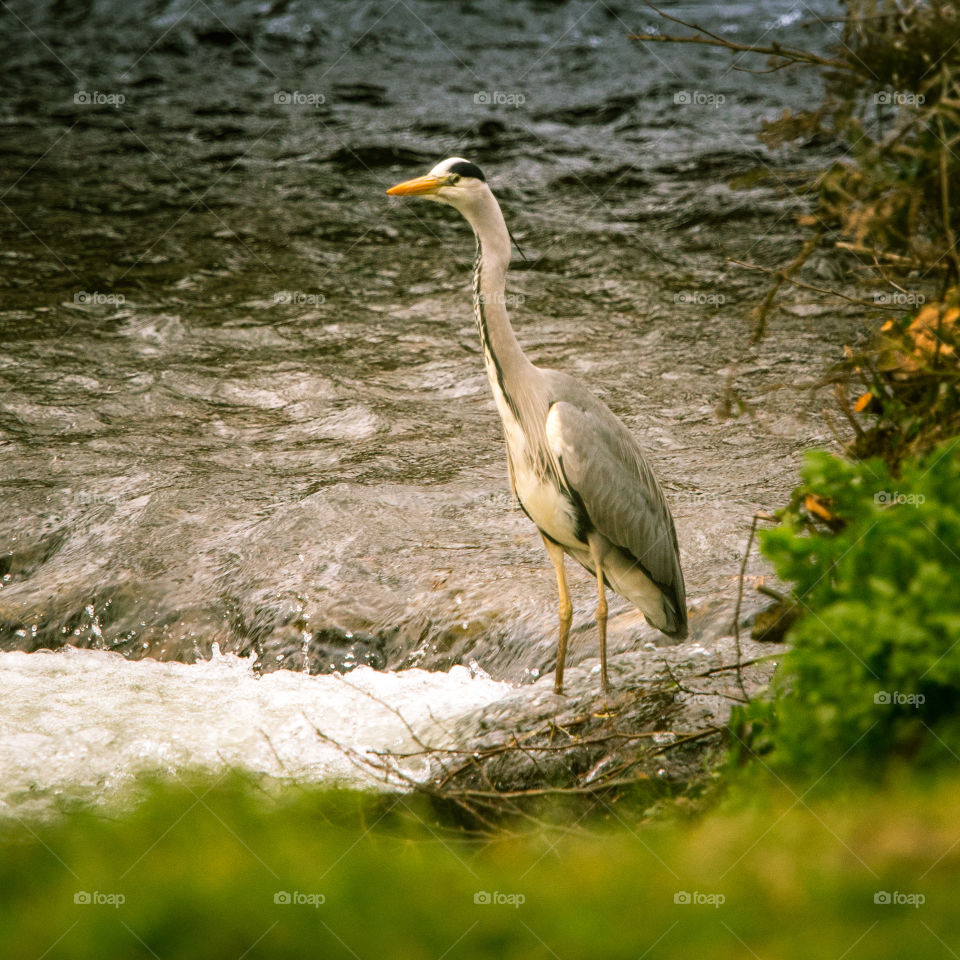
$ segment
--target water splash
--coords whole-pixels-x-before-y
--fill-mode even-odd
[[[131,661],[114,652],[68,648],[58,652],[0,653],[0,728],[5,732],[0,741],[0,815],[48,808],[67,799],[107,800],[132,783],[139,773],[177,774],[187,768],[204,768],[215,771],[233,768],[307,783],[324,781],[361,782],[357,771],[339,750],[319,738],[315,730],[352,749],[402,750],[415,747],[404,721],[433,743],[452,746],[451,731],[463,716],[511,694],[515,688],[459,666],[446,673],[415,670],[390,674],[359,665],[347,679],[338,675],[313,676],[284,669],[258,677],[254,660],[215,651],[211,659],[189,664],[148,660]]]

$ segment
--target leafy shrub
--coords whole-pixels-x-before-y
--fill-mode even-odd
[[[904,461],[899,478],[879,459],[853,463],[822,452],[809,453],[799,488],[778,527],[762,534],[761,546],[783,579],[792,582],[801,616],[788,634],[792,649],[786,653],[770,690],[771,696],[738,710],[732,729],[738,759],[757,754],[778,771],[814,780],[844,771],[879,778],[901,759],[916,769],[957,764],[960,752],[960,447],[957,441],[935,449],[919,460]]]
[[[760,137],[772,148],[788,142],[832,141],[843,148],[845,156],[820,175],[814,183],[818,201],[815,224],[837,230],[843,247],[871,259],[875,256],[894,269],[957,277],[958,262],[951,218],[952,199],[960,188],[960,168],[951,149],[958,131],[957,94],[960,84],[960,14],[953,0],[933,0],[923,3],[895,0],[880,6],[873,0],[846,0],[841,42],[833,46],[831,65],[822,67],[825,99],[817,108],[764,123]]]
[[[849,359],[838,372],[835,384],[842,407],[854,431],[854,437],[846,446],[847,452],[858,459],[879,454],[891,465],[923,452],[960,432],[960,289],[952,287],[942,301],[928,302],[915,316],[889,320],[858,355],[849,350]],[[850,386],[863,391],[852,408],[846,396]],[[861,413],[866,417],[866,428],[854,416]]]

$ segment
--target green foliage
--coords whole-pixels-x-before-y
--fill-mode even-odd
[[[320,958],[518,958],[631,958],[732,960],[754,955],[789,960],[835,960],[845,954],[877,960],[943,958],[943,943],[960,943],[960,919],[953,894],[960,880],[960,849],[955,844],[960,797],[956,778],[929,793],[906,783],[886,797],[871,792],[806,809],[787,793],[765,791],[740,810],[715,810],[701,820],[646,824],[621,809],[600,803],[592,816],[561,831],[527,823],[528,832],[476,843],[412,798],[288,787],[271,797],[248,779],[185,776],[176,783],[159,784],[144,802],[127,811],[76,811],[46,822],[0,819],[0,938],[4,957],[52,960],[210,960]],[[923,906],[876,902],[879,891],[899,891]]]
[[[775,677],[770,696],[737,712],[733,727],[740,760],[750,751],[780,772],[811,780],[848,773],[879,779],[901,760],[917,771],[957,765],[960,746],[960,443],[939,446],[922,459],[904,462],[897,478],[880,459],[853,463],[819,451],[808,454],[802,484],[778,527],[762,534],[761,545],[782,579],[792,582],[801,616],[788,635],[790,646]]]

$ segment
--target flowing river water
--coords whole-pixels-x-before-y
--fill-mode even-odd
[[[797,201],[786,184],[797,165],[823,162],[822,147],[783,157],[764,150],[754,136],[762,120],[817,97],[816,75],[739,73],[726,53],[699,47],[641,46],[627,33],[668,27],[644,6],[612,2],[177,2],[10,2],[0,11],[0,231],[0,490],[0,801],[7,809],[83,788],[98,796],[139,769],[229,764],[316,780],[345,774],[342,760],[311,731],[321,725],[354,747],[399,745],[409,734],[390,706],[415,723],[475,727],[493,704],[550,704],[557,613],[553,573],[535,529],[510,500],[500,428],[485,379],[468,295],[474,244],[467,225],[450,208],[388,200],[383,189],[457,153],[483,166],[524,253],[509,277],[508,302],[520,340],[534,361],[582,377],[642,439],[674,508],[691,606],[691,639],[672,649],[623,600],[610,596],[613,680],[640,682],[657,661],[727,663],[739,570],[752,513],[784,501],[805,448],[831,441],[813,385],[852,332],[841,313],[803,304],[776,317],[772,337],[750,348],[750,310],[765,290],[762,276],[727,264],[728,256],[779,267],[798,248]],[[669,12],[739,40],[778,39],[822,46],[832,3],[674,4]],[[570,684],[597,687],[593,585],[584,571],[569,569],[575,605]],[[719,413],[729,385],[739,417]]]

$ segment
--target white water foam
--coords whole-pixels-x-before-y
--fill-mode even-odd
[[[515,688],[458,665],[446,673],[413,669],[395,673],[359,667],[346,676],[310,675],[282,670],[257,677],[253,660],[215,653],[213,659],[192,664],[148,660],[130,661],[117,653],[69,648],[56,652],[0,652],[0,815],[47,807],[63,796],[105,800],[143,771],[176,775],[187,768],[238,769],[305,782],[342,782],[371,785],[339,749],[317,736],[317,729],[353,751],[417,749],[404,721],[433,745],[449,745],[449,732],[460,718],[514,692]],[[414,776],[426,773],[425,764],[414,762],[408,770]]]

